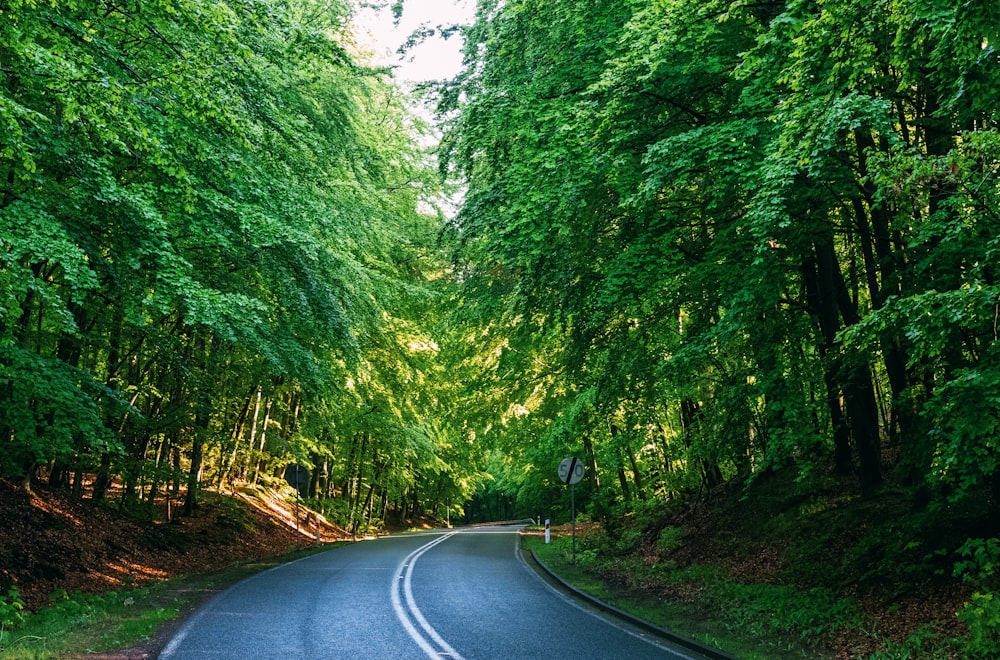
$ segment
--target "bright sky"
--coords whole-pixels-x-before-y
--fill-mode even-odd
[[[446,40],[439,37],[432,38],[412,50],[401,59],[396,51],[416,29],[423,25],[430,28],[470,23],[475,11],[475,0],[404,0],[403,13],[398,27],[394,27],[392,13],[388,5],[379,10],[369,9],[361,10],[358,15],[358,23],[370,33],[376,42],[376,63],[397,66],[396,75],[397,79],[408,82],[418,82],[450,78],[459,72],[461,61],[461,38],[457,34]]]

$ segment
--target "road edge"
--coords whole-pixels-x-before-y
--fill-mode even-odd
[[[518,535],[518,542],[521,555],[530,559],[524,561],[544,578],[560,587],[566,593],[616,617],[635,627],[655,635],[672,644],[686,648],[712,660],[739,660],[735,657],[716,648],[705,645],[695,640],[661,627],[616,607],[578,589],[566,581],[551,569],[531,550],[527,550],[522,546],[522,535]]]

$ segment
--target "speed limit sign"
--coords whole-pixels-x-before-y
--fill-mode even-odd
[[[585,470],[583,462],[575,457],[567,457],[561,461],[558,470],[559,479],[563,482],[569,485],[574,485],[582,480]]]

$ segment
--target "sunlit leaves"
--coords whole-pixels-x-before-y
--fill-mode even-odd
[[[1,400],[6,408],[0,426],[8,457],[1,470],[12,475],[58,459],[80,469],[128,470],[128,480],[143,472],[142,464],[183,448],[197,474],[196,453],[228,465],[204,466],[228,474],[315,455],[333,458],[333,447],[360,432],[378,435],[379,451],[411,476],[398,487],[404,491],[422,468],[450,477],[463,472],[461,456],[450,455],[445,466],[435,447],[449,438],[435,399],[442,377],[428,348],[438,299],[431,288],[444,281],[434,238],[437,218],[421,212],[437,186],[399,91],[383,73],[358,64],[347,54],[349,5],[329,2],[252,0],[119,3],[85,0],[73,3],[8,3],[0,17],[0,284]],[[34,368],[40,381],[28,387],[22,376]],[[361,411],[374,404],[380,414],[366,417]],[[112,451],[121,440],[129,456]],[[133,408],[112,406],[125,397]]]
[[[611,469],[622,466],[606,427],[615,424],[614,438],[683,444],[688,469],[743,474],[791,462],[805,473],[818,468],[833,445],[842,471],[860,468],[867,491],[880,480],[879,437],[902,446],[903,460],[936,483],[945,470],[971,481],[963,493],[986,487],[995,468],[991,462],[957,460],[960,452],[978,456],[992,432],[988,416],[981,427],[964,423],[956,392],[977,400],[992,396],[988,374],[996,341],[997,115],[996,7],[983,3],[856,1],[761,3],[664,1],[601,9],[582,1],[534,11],[531,2],[481,3],[477,23],[468,31],[467,68],[445,93],[448,123],[446,162],[468,176],[469,190],[456,232],[463,241],[464,307],[492,313],[480,366],[490,372],[482,387],[505,387],[513,364],[527,377],[548,365],[545,403],[530,407],[508,430],[544,444],[529,453],[551,457],[567,435],[592,438]],[[575,393],[585,393],[590,403],[581,409]],[[586,40],[575,29],[586,19]],[[523,404],[523,385],[511,397]]]

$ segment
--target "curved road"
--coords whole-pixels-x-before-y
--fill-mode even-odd
[[[565,597],[541,580],[522,560],[518,550],[517,527],[491,527],[394,536],[342,547],[277,567],[236,584],[203,606],[181,627],[159,656],[160,660],[214,659],[218,660],[371,658],[540,659],[552,660],[590,658],[696,658],[688,651],[672,650],[654,640],[603,617]]]

